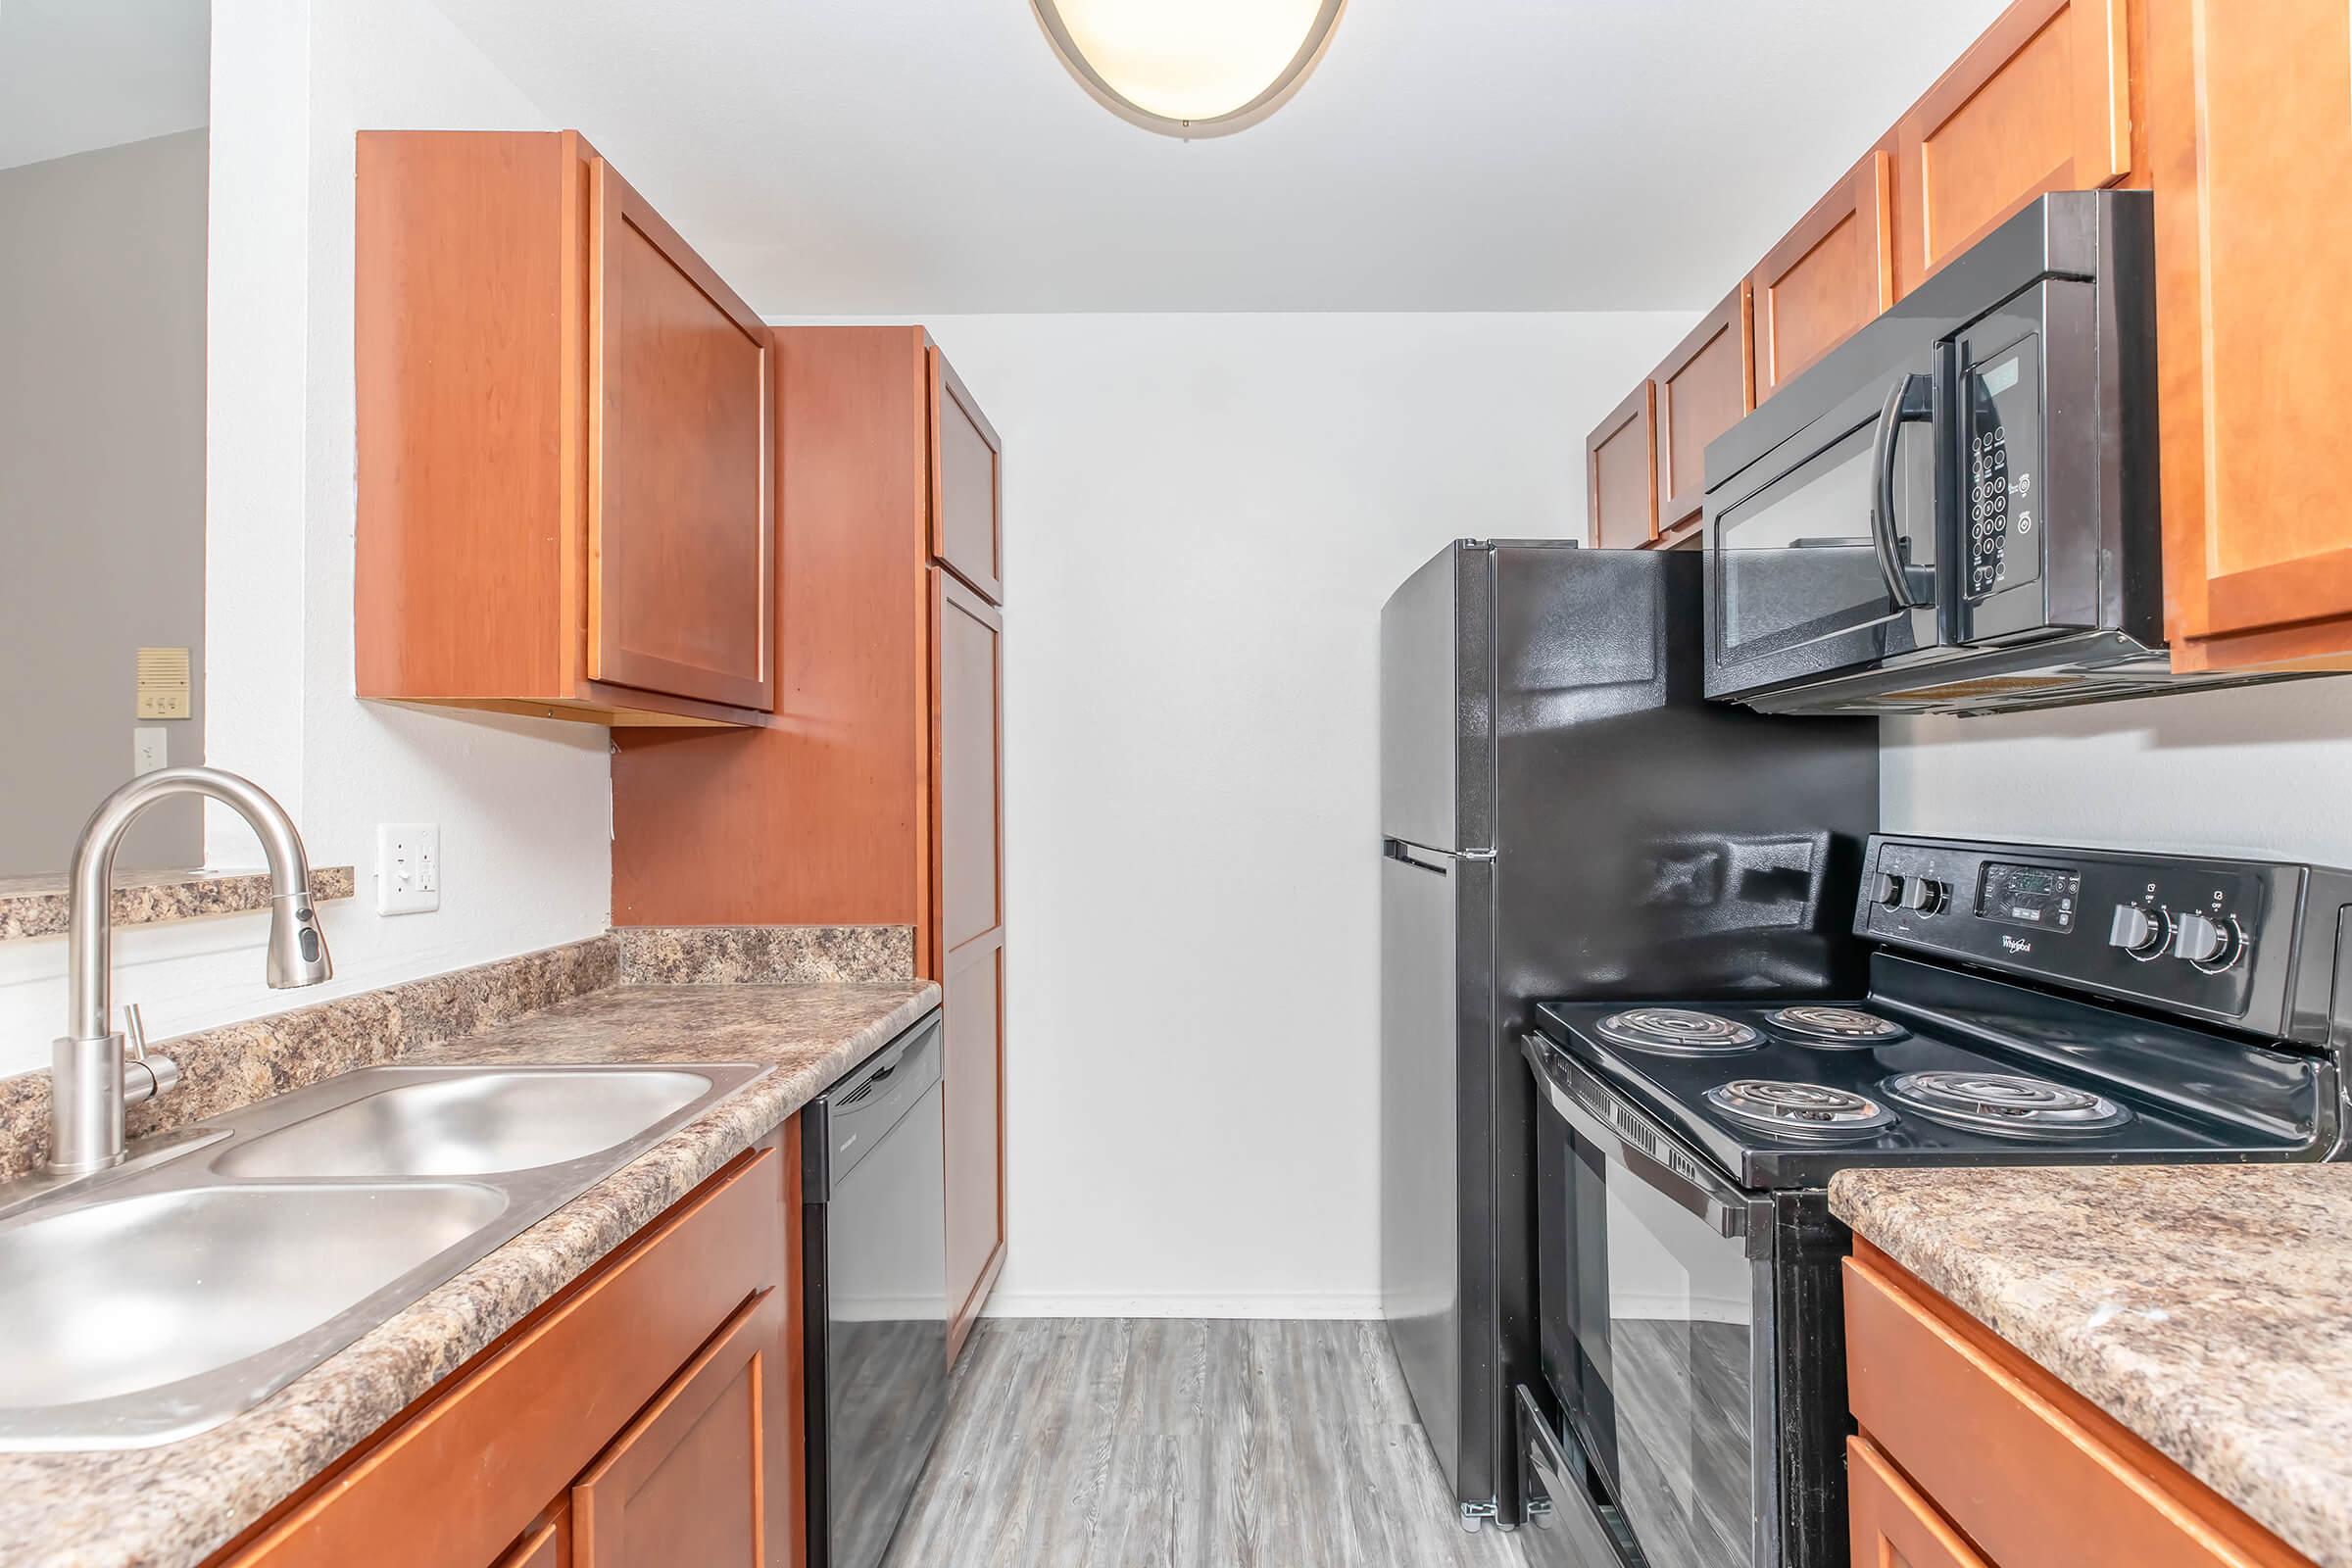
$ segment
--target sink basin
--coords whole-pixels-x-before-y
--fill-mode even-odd
[[[125,1448],[179,1441],[247,1410],[764,1073],[757,1064],[696,1064],[691,1067],[369,1067],[279,1097],[136,1148],[124,1165],[79,1179],[26,1178],[0,1191],[0,1451]]]
[[[231,1147],[213,1161],[217,1173],[247,1178],[315,1178],[453,1177],[528,1169],[586,1157],[624,1142],[710,1092],[712,1081],[687,1069],[589,1069],[485,1070],[384,1088],[292,1125]]]
[[[201,1378],[301,1338],[500,1217],[508,1198],[486,1185],[417,1184],[403,1186],[198,1187],[94,1202],[0,1232],[0,1321],[9,1325],[8,1349],[0,1358],[0,1412],[17,1419],[41,1406],[84,1406]],[[183,1411],[204,1401],[207,1391],[182,1388],[156,1402]],[[101,1412],[86,1409],[74,1419],[85,1424]]]

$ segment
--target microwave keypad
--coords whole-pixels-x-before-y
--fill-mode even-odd
[[[1966,426],[1965,506],[1967,597],[1974,602],[2037,576],[2040,553],[2036,530],[2034,436],[2039,422],[2034,340],[2029,339],[1992,360],[1970,367],[1963,377],[1969,392]]]

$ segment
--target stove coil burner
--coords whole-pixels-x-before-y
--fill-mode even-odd
[[[1760,1043],[1760,1033],[1746,1024],[1706,1012],[1670,1007],[1643,1007],[1618,1012],[1602,1018],[1596,1026],[1598,1034],[1611,1043],[1630,1050],[1667,1054],[1696,1056],[1744,1051]]]
[[[2021,1138],[2061,1138],[2108,1131],[2132,1120],[2132,1111],[2103,1096],[2029,1076],[1993,1072],[1929,1071],[1899,1074],[1886,1080],[1881,1087],[1892,1101],[1929,1118],[1965,1130]]]
[[[1819,1141],[1868,1137],[1895,1124],[1896,1115],[1869,1097],[1821,1085],[1740,1078],[1707,1091],[1705,1099],[1720,1114],[1786,1139]]]
[[[1889,1019],[1856,1008],[1819,1004],[1803,1004],[1777,1009],[1766,1016],[1766,1024],[1807,1045],[1832,1049],[1864,1049],[1908,1038],[1911,1031]]]

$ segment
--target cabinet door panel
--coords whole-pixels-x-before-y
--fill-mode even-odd
[[[933,730],[939,933],[935,954],[942,956],[1002,923],[1001,617],[996,611],[952,575],[934,568],[934,622]]]
[[[494,1568],[570,1568],[571,1560],[568,1504],[556,1508],[548,1517],[528,1531],[520,1542],[499,1560]]]
[[[1657,530],[1662,538],[1697,522],[1702,516],[1705,486],[1704,447],[1754,407],[1755,390],[1750,284],[1744,279],[1728,298],[1699,322],[1655,373],[1656,472],[1659,492]]]
[[[935,346],[929,350],[933,432],[931,517],[931,553],[992,603],[1002,603],[1001,441],[972,397]]]
[[[1654,385],[1646,380],[1588,437],[1588,502],[1590,517],[1589,543],[1597,548],[1633,548],[1647,544],[1657,533],[1657,478],[1653,448]]]
[[[1002,1111],[1003,932],[999,931],[969,943],[950,957],[943,986],[946,1169],[946,1211],[951,1356],[958,1348],[979,1306],[983,1288],[1004,1242]]]
[[[1992,1568],[1868,1443],[1850,1436],[1846,1444],[1851,1568]]]
[[[761,710],[773,709],[771,638],[773,523],[772,347],[767,328],[635,192],[600,159],[592,187],[588,665],[595,680]]]
[[[2150,118],[2150,150],[2156,188],[2161,427],[2169,630],[2175,639],[2224,639],[2180,648],[2178,658],[2194,668],[2274,663],[2342,664],[2352,652],[2352,514],[2342,506],[2341,410],[2352,403],[2352,331],[2342,306],[2343,280],[2352,274],[2352,205],[2317,196],[2352,184],[2352,9],[2341,0],[2281,0],[2253,9],[2217,0],[2150,0],[2151,97],[2165,112]]]
[[[1755,393],[1760,403],[1894,303],[1890,192],[1892,160],[1885,147],[1874,150],[1766,255],[1752,275]]]
[[[781,1371],[776,1365],[779,1296],[769,1290],[745,1304],[572,1488],[573,1552],[581,1568],[656,1568],[681,1562],[715,1568],[765,1568],[765,1385]]]
[[[2120,0],[2024,0],[2004,13],[1985,33],[1903,117],[1896,128],[1900,289],[1906,292],[1994,225],[2043,191],[2093,188],[2115,182],[2131,169],[2131,116],[2125,5]]]

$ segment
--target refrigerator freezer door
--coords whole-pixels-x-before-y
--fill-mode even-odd
[[[1384,1312],[1415,1407],[1447,1479],[1463,1503],[1490,1504],[1495,1495],[1494,1457],[1481,1430],[1493,1397],[1494,1354],[1489,1108],[1493,1066],[1492,861],[1424,853],[1391,840],[1382,868],[1382,1284]]]
[[[1450,545],[1400,585],[1383,608],[1381,619],[1381,830],[1388,838],[1446,853],[1493,844],[1494,799],[1493,702],[1493,548],[1464,541]]]

